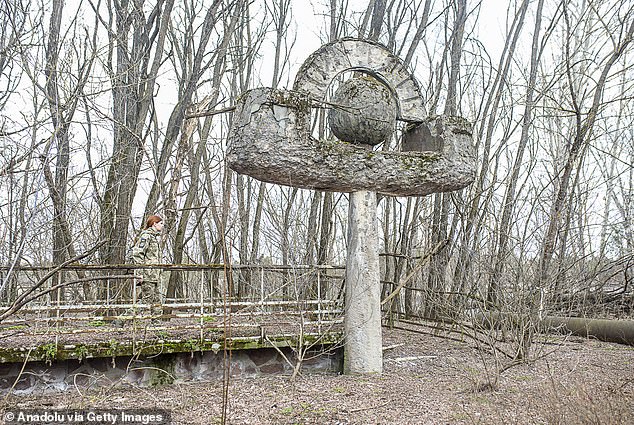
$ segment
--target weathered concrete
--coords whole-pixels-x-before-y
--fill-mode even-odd
[[[298,72],[292,91],[259,88],[245,93],[238,101],[228,145],[227,162],[232,169],[266,182],[319,190],[351,192],[348,228],[348,254],[346,276],[345,358],[344,369],[347,373],[382,372],[380,293],[376,224],[376,192],[399,196],[422,195],[460,189],[474,181],[476,160],[471,138],[471,127],[464,119],[457,117],[426,117],[419,86],[400,60],[379,44],[358,39],[342,39],[322,46],[306,60]],[[360,113],[346,113],[336,110],[330,112],[331,128],[334,134],[345,141],[315,140],[310,133],[310,119],[312,103],[325,101],[330,84],[339,73],[353,70],[368,74],[382,83],[368,91],[353,80],[344,84],[332,103],[342,103],[358,109]],[[406,131],[403,152],[375,151],[349,143],[378,144],[388,137],[383,128],[375,129],[377,122],[385,118],[388,130],[393,124],[391,106],[381,100],[395,99],[397,108],[397,118],[412,124]]]
[[[346,192],[369,190],[396,196],[426,195],[431,193],[458,190],[472,182],[475,177],[475,151],[471,139],[471,127],[464,119],[457,117],[426,117],[421,94],[417,83],[399,59],[379,44],[358,39],[343,39],[322,46],[305,61],[297,75],[293,91],[265,88],[258,88],[245,93],[238,99],[228,145],[227,162],[233,170],[267,182],[311,189]],[[315,140],[310,133],[310,115],[313,101],[324,101],[331,82],[340,72],[358,69],[369,74],[381,82],[397,105],[398,118],[415,124],[407,136],[414,142],[422,140],[439,147],[433,151],[412,148],[410,152],[371,151],[339,140]],[[366,136],[356,137],[371,125],[360,120],[348,120],[350,128],[335,123],[335,127],[345,132],[344,139],[360,140]],[[363,95],[358,101],[363,104]]]
[[[310,136],[310,101],[308,95],[292,91],[286,91],[267,88],[258,88],[245,93],[238,101],[226,158],[230,167],[234,170],[266,182],[311,189],[346,192],[361,190],[370,190],[389,195],[401,196],[422,195],[460,189],[472,182],[475,176],[475,152],[471,142],[471,127],[463,118],[441,116],[428,118],[418,125],[426,127],[425,133],[434,138],[442,147],[440,152],[405,152],[373,151],[338,140],[320,141]]]
[[[396,103],[390,91],[386,86],[369,76],[350,78],[339,86],[330,101],[334,105],[329,112],[329,125],[334,135],[342,141],[365,144],[374,146],[380,144],[392,136],[396,121]]]
[[[344,322],[345,335],[344,373],[382,373],[382,340],[381,323],[378,239],[376,228],[376,194],[368,191],[350,193],[348,223],[348,241],[346,273],[345,324]]]
[[[310,94],[311,98],[320,101],[325,100],[330,83],[337,75],[345,71],[356,70],[370,74],[391,89],[398,104],[398,119],[405,121],[422,122],[426,117],[424,102],[419,85],[398,57],[393,55],[388,49],[380,44],[366,40],[350,38],[345,38],[323,45],[306,59],[297,74],[293,87],[294,91],[304,91]]]
[[[226,359],[222,351],[218,352],[209,351],[201,352],[168,353],[146,357],[131,356],[92,358],[79,360],[65,360],[50,362],[27,362],[0,363],[0,396],[10,392],[19,395],[38,394],[72,390],[78,387],[84,389],[98,387],[127,386],[131,385],[145,387],[165,384],[211,380],[222,380],[227,366]],[[292,367],[275,348],[265,348],[252,350],[236,350],[232,352],[229,368],[232,377],[251,377],[274,374],[292,374]],[[306,352],[306,359],[302,364],[302,371],[308,373],[341,373],[342,354],[340,349],[331,346],[331,350]],[[297,361],[292,348],[279,348],[291,362]]]
[[[297,347],[299,334],[293,335],[290,326],[285,333],[267,332],[268,326],[254,325],[251,329],[243,326],[239,330],[245,335],[229,337],[220,329],[207,328],[205,338],[201,339],[197,336],[186,339],[180,338],[160,338],[147,333],[143,329],[139,329],[139,334],[135,335],[133,329],[123,337],[119,334],[113,333],[98,334],[93,332],[94,340],[87,342],[62,342],[72,334],[57,335],[61,343],[56,344],[52,342],[44,343],[32,340],[26,345],[18,338],[5,339],[0,347],[0,363],[12,363],[43,361],[48,362],[67,360],[82,360],[88,358],[138,356],[150,356],[163,354],[196,351],[216,351],[224,349],[239,350],[267,348],[272,346],[279,347]],[[308,327],[304,327],[303,338],[304,343],[318,345],[338,345],[343,338],[339,326],[333,326],[316,333]],[[261,337],[264,331],[266,338]]]

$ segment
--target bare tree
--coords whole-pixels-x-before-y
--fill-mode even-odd
[[[174,2],[170,0],[156,2],[146,16],[143,0],[125,1],[114,3],[108,2],[108,17],[100,19],[108,33],[109,45],[107,68],[112,86],[114,140],[112,153],[104,191],[100,203],[101,217],[100,236],[107,241],[100,250],[101,262],[115,264],[124,262],[127,243],[128,224],[144,151],[144,144],[148,134],[147,121],[151,113],[156,79],[162,62],[168,27]],[[95,11],[99,6],[93,5]]]
[[[190,190],[185,198],[181,216],[177,224],[177,197],[182,180],[182,169],[187,158],[193,159],[189,163],[189,170],[192,176],[190,184],[196,188],[201,156],[190,157],[187,152],[191,151],[190,140],[198,123],[198,118],[185,119],[186,110],[182,110],[183,106],[191,103],[204,71],[213,64],[212,59],[203,63],[213,29],[222,16],[217,12],[221,2],[216,2],[209,7],[202,24],[199,45],[187,54],[181,54],[181,67],[179,72],[184,90],[179,93],[179,99],[170,117],[170,122],[181,120],[182,128],[175,161],[165,201],[165,216],[168,230],[173,241],[172,248],[172,258],[175,263],[183,263],[184,245],[188,221],[195,196],[195,190]],[[215,63],[213,67],[211,93],[196,105],[189,107],[189,113],[194,116],[206,110],[217,103],[220,91],[220,84],[226,65],[227,50],[234,30],[241,16],[236,10],[240,10],[242,2],[236,2],[225,12],[228,16],[232,16],[223,32],[223,36],[212,58]],[[152,188],[146,209],[146,214],[150,214],[153,198],[161,185],[157,183],[165,171],[172,147],[168,133],[163,144],[161,156],[164,162],[159,162],[159,171]],[[171,273],[167,289],[167,297],[183,296],[179,273]],[[174,43],[183,42],[181,50],[184,52],[193,36],[190,32],[192,27],[180,37],[173,33]],[[182,16],[185,22],[193,20],[193,15]],[[193,62],[189,64],[189,57],[193,53]],[[205,149],[202,142],[197,150]]]
[[[540,39],[540,35],[542,22],[543,0],[539,0],[537,7],[533,33],[529,77],[527,88],[520,141],[514,161],[511,173],[503,200],[502,216],[498,230],[497,252],[487,292],[487,303],[494,306],[499,300],[498,285],[502,277],[505,259],[508,255],[508,244],[510,229],[510,223],[515,204],[515,195],[525,152],[529,137],[531,127],[534,104],[534,92],[543,43]],[[522,17],[519,21],[523,21],[527,8],[527,1],[522,6]]]
[[[468,15],[466,0],[460,0],[453,3],[454,19],[450,40],[450,65],[447,95],[444,111],[445,115],[456,115],[458,110],[458,81],[460,77],[460,66],[462,55],[462,49],[465,26]],[[452,195],[440,193],[434,195],[433,222],[431,242],[433,246],[453,238],[448,232],[450,199]],[[432,294],[438,294],[444,292],[446,287],[445,274],[449,259],[449,247],[445,247],[431,260],[428,286]],[[433,317],[438,315],[438,300],[431,300],[426,311],[426,316]]]
[[[9,1],[5,0],[0,3],[0,76],[0,88],[0,110],[4,110],[12,93],[14,93],[19,84],[21,75],[19,71],[19,61],[20,51],[28,36],[32,29],[27,26],[28,12],[28,5],[23,1]],[[0,136],[10,135],[13,131],[6,128],[7,123],[4,121],[6,118],[3,113],[3,120],[0,124]]]
[[[565,216],[566,202],[574,175],[581,165],[588,146],[592,139],[594,127],[601,107],[606,84],[610,75],[611,69],[623,54],[634,37],[634,14],[631,10],[622,21],[620,17],[618,24],[621,31],[614,40],[613,49],[601,62],[602,66],[596,83],[592,87],[592,98],[588,109],[584,112],[580,93],[581,89],[573,76],[575,65],[570,44],[564,42],[565,64],[565,70],[575,124],[570,143],[566,152],[563,166],[557,173],[557,183],[554,199],[548,217],[548,224],[542,245],[538,275],[538,284],[534,296],[538,297],[544,295],[540,292],[551,282],[552,276],[551,262],[556,248],[557,236],[561,229],[562,220]],[[564,15],[565,27],[569,35],[572,28],[572,24],[567,5],[564,5]]]
[[[67,190],[70,155],[69,127],[74,118],[80,99],[92,70],[95,55],[89,32],[83,35],[73,34],[77,44],[70,43],[71,47],[76,45],[77,69],[74,75],[75,82],[66,82],[62,80],[61,75],[71,75],[70,70],[59,69],[59,53],[64,40],[60,39],[62,16],[64,12],[64,1],[54,0],[52,7],[52,12],[48,32],[48,41],[46,47],[46,65],[44,69],[46,76],[45,91],[53,129],[52,139],[54,143],[52,147],[56,152],[55,175],[51,172],[48,158],[44,158],[43,171],[53,205],[53,264],[60,264],[68,258],[75,257],[76,253],[69,223],[67,219]],[[60,87],[66,87],[68,92],[64,94],[60,92]]]

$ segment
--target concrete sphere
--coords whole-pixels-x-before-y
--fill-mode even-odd
[[[394,129],[397,112],[397,105],[389,89],[377,80],[369,76],[350,78],[339,86],[331,100],[334,105],[329,112],[329,119],[330,129],[336,137],[343,141],[362,144],[375,145],[382,143],[390,137]]]

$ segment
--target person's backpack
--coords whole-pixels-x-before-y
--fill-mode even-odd
[[[125,257],[125,260],[126,264],[134,264],[133,251],[133,250],[136,245],[138,241],[140,236],[140,232],[139,231],[133,239],[131,244],[127,246]]]

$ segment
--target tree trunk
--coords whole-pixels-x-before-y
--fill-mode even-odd
[[[153,97],[154,85],[163,57],[163,50],[173,4],[173,0],[160,1],[156,3],[147,20],[140,0],[133,2],[123,0],[114,9],[112,5],[110,11],[115,17],[115,28],[109,28],[110,46],[109,58],[116,57],[116,63],[108,65],[112,83],[114,135],[114,144],[104,192],[100,205],[101,215],[100,238],[107,242],[100,249],[101,262],[108,264],[120,264],[124,262],[127,244],[128,225],[143,155],[143,146],[147,135],[144,131]],[[149,53],[154,49],[151,63]]]

